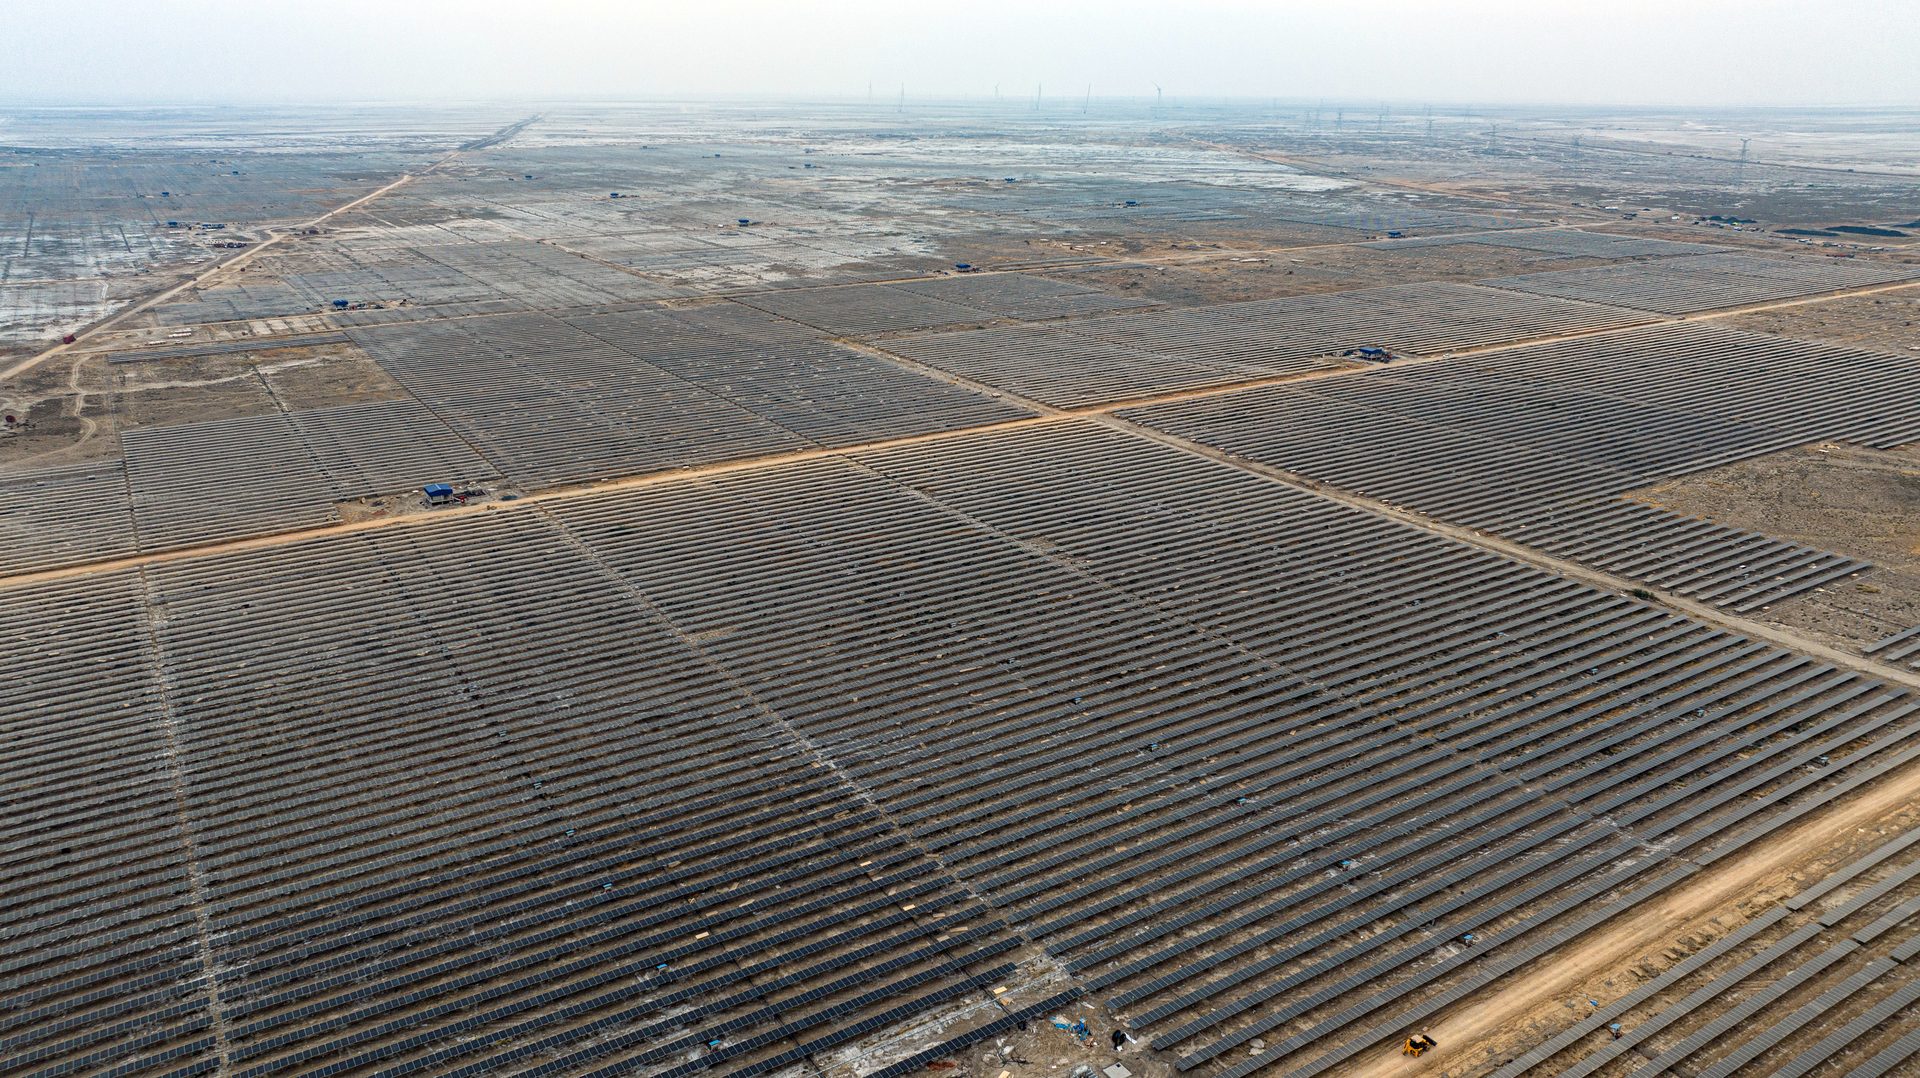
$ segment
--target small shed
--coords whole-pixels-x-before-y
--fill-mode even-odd
[[[454,497],[454,490],[451,485],[443,483],[429,483],[422,488],[429,505],[440,505],[450,503]]]

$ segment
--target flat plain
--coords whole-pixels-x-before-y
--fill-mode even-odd
[[[551,106],[522,109],[24,110],[0,131],[0,664],[8,787],[0,817],[0,1073],[27,1075],[556,1075],[1051,1078],[1291,1075],[1920,1074],[1920,245],[1914,116],[1900,112],[1388,114],[1273,103],[1104,101]]]

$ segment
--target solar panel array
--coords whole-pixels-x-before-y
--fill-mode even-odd
[[[428,482],[471,483],[498,480],[494,467],[415,400],[404,399],[291,412],[287,414],[322,473],[328,478],[334,498],[345,500],[409,490]]]
[[[1869,569],[1872,565],[1857,559],[1676,513],[1661,507],[1621,499],[1603,498],[1568,503],[1534,515],[1508,529],[1508,534],[1550,553],[1746,613]]]
[[[188,273],[226,251],[208,250],[208,241],[248,243],[234,232],[196,229],[200,222],[227,224],[235,230],[311,217],[380,186],[376,176],[398,174],[424,158],[403,145],[348,136],[331,146],[280,146],[264,151],[252,140],[263,131],[222,139],[217,159],[199,139],[205,128],[183,140],[177,117],[142,116],[138,132],[124,128],[109,149],[74,137],[79,128],[119,123],[99,109],[84,115],[27,109],[11,113],[6,184],[0,190],[0,281],[5,282],[5,302],[0,304],[0,342],[39,348],[157,287],[143,283],[140,276]],[[161,306],[158,317],[166,321],[204,321],[292,313],[266,294],[289,295],[276,284],[218,291],[204,307]]]
[[[1429,234],[1521,228],[1536,222],[1498,213],[1434,209],[1406,204],[1402,200],[1344,193],[1333,198],[1246,182],[1255,171],[1274,176],[1272,168],[1232,162],[1224,167],[1218,183],[1192,182],[1210,163],[1203,154],[1179,158],[1178,179],[1168,180],[1139,146],[1130,146],[1107,174],[1089,173],[1083,168],[1011,184],[989,182],[942,191],[941,224],[951,227],[950,218],[961,217],[969,227],[991,235],[1064,234],[1078,237],[1123,236],[1133,239],[1213,239],[1237,246],[1281,247],[1361,241],[1393,230]],[[996,269],[1011,268],[1016,261],[987,256],[980,261]]]
[[[293,336],[279,336],[218,342],[208,342],[111,354],[106,357],[108,362],[116,364],[218,355],[241,354],[285,348],[304,347],[347,343],[350,339],[343,334],[322,333]]]
[[[835,113],[804,135],[643,112],[654,145],[620,145],[595,121],[533,147],[475,129],[462,157],[251,262],[246,284],[200,289],[154,309],[159,324],[282,317],[343,332],[158,348],[118,360],[181,358],[347,340],[407,390],[406,398],[123,431],[124,460],[0,475],[0,760],[13,782],[0,798],[0,1073],[30,1075],[585,1075],[903,1078],[1071,1008],[1140,1033],[1164,1066],[1213,1078],[1330,1073],[1392,1048],[1416,1022],[1468,1002],[1920,761],[1920,694],[1541,569],[1171,443],[1181,438],[1744,612],[1866,568],[1864,564],[1621,497],[1669,478],[1828,437],[1886,448],[1920,440],[1920,372],[1898,358],[1666,320],[1665,316],[1920,277],[1895,263],[1791,258],[1568,228],[1347,189],[1205,148],[1125,143],[1060,163],[1046,139],[995,140],[1019,182],[973,176],[916,138],[847,154]],[[1833,1059],[1873,1076],[1919,1061],[1920,830],[1904,834],[1581,1018],[1501,1072],[1811,1073]],[[1016,269],[1158,258],[1166,243],[1220,255],[1324,241],[1367,246],[1275,290],[1406,273],[1409,284],[1175,309]],[[345,502],[446,482],[533,491],[638,475],[650,481],[339,527]],[[1580,258],[1618,265],[1429,284],[1406,247],[1459,276]],[[938,209],[878,209],[876,178],[937,191]],[[1920,662],[1920,627],[1866,649],[1887,664]],[[7,575],[164,550],[167,555],[25,581]],[[1111,414],[1107,406],[1207,388],[1223,392]],[[1375,346],[1418,361],[1369,368],[1347,353]],[[21,259],[60,253],[30,225]]]
[[[667,312],[653,307],[585,309],[568,321],[546,314],[429,321],[349,331],[414,396],[410,399],[130,429],[121,435],[125,462],[14,475],[0,481],[23,496],[4,509],[0,565],[18,571],[291,531],[336,522],[335,501],[408,491],[431,481],[470,484],[501,481],[531,489],[799,450],[880,441],[1025,418],[1033,413],[1023,407],[818,339],[816,330],[731,303]]]
[[[853,285],[829,289],[797,289],[753,294],[739,299],[742,304],[808,325],[838,336],[862,336],[945,325],[972,324],[993,320],[994,316],[980,309],[904,289],[881,285]]]
[[[336,501],[414,490],[428,482],[473,483],[498,479],[498,471],[418,402],[399,400],[128,430],[122,436],[127,481],[123,490],[100,490],[98,512],[130,503],[140,551],[157,551],[298,530],[336,522]]]
[[[1884,448],[1920,439],[1920,417],[1904,404],[1920,393],[1920,374],[1904,359],[1697,324],[1652,327],[1145,409],[1129,414],[1157,428],[1398,505],[1523,540],[1552,552],[1746,611],[1862,569],[1861,562],[1614,499],[1659,481],[1820,439],[1842,439]]]
[[[368,1069],[386,1073],[512,1070],[529,1057],[575,1072],[604,1064],[678,1075],[822,1049],[868,1022],[893,1023],[1004,980],[1017,940],[805,745],[594,564],[592,557],[530,512],[419,532],[337,537],[230,559],[176,563],[149,571],[142,583],[157,617],[145,625],[138,593],[71,607],[73,631],[9,635],[5,657],[29,676],[43,733],[8,743],[12,771],[74,743],[89,782],[45,784],[48,809],[8,818],[45,870],[6,881],[32,915],[11,926],[40,948],[11,950],[10,1000],[50,1004],[10,1018],[0,1068],[18,1074],[121,1062],[155,1071],[158,1051],[204,1047],[212,992],[224,1068],[244,1075]],[[89,731],[114,685],[129,696],[112,729]],[[206,920],[197,927],[185,907],[189,892]],[[115,672],[105,687],[80,662]]]
[[[0,637],[0,664],[32,673],[31,738],[0,749],[16,772],[62,736],[109,782],[47,783],[36,796],[116,812],[116,832],[72,812],[20,815],[13,850],[40,859],[80,827],[107,892],[66,864],[9,883],[42,946],[13,954],[12,986],[45,985],[32,1010],[10,1014],[0,1068],[38,1074],[86,1066],[274,1073],[765,1073],[955,1005],[971,1016],[881,1062],[890,1076],[1009,1027],[990,998],[1041,945],[1184,1065],[1237,1074],[1280,1059],[1343,1059],[1400,1018],[1569,939],[1567,918],[1627,909],[1858,783],[1920,757],[1920,707],[1900,691],[1090,422],[1029,428],[277,544],[68,584],[45,599],[54,622]],[[1261,1057],[1223,1054],[1259,1036],[1284,1038]],[[1483,948],[1449,942],[1499,924]],[[1016,1010],[1029,1019],[1060,1006],[1058,996]],[[132,753],[103,730],[155,743]]]
[[[136,544],[124,466],[119,460],[113,460],[0,475],[0,574],[27,572],[74,562],[100,560],[134,553]]]
[[[1470,244],[1511,248],[1567,257],[1591,257],[1623,259],[1684,255],[1728,253],[1727,249],[1709,245],[1571,229],[1522,229],[1469,236],[1437,236],[1384,240],[1362,245],[1371,248],[1390,250]]]
[[[176,732],[154,661],[139,574],[118,572],[5,592],[8,616],[0,627],[0,674],[10,697],[0,751],[9,772],[0,886],[9,908],[6,942],[0,948],[0,987],[8,1005],[0,1015],[0,1070],[10,1074],[98,1073],[118,1062],[141,1060],[126,1073],[191,1073],[212,1068],[211,970],[197,919],[190,846],[173,773]]]
[[[353,256],[356,264],[332,270],[291,273],[284,280],[307,299],[307,309],[324,308],[337,298],[354,302],[427,306],[507,302],[519,308],[557,308],[679,295],[683,292],[553,246],[521,240],[419,246],[376,260]]]
[[[1420,355],[1492,345],[1543,336],[1634,324],[1648,319],[1636,312],[1559,300],[1534,301],[1466,284],[1424,283],[1201,307],[1188,310],[1106,316],[1075,323],[1072,330],[1094,337],[1183,356],[1210,356],[1232,351],[1266,360],[1303,360],[1337,354],[1358,346],[1377,346]]]
[[[1153,301],[1113,295],[1063,281],[1014,273],[989,274],[900,282],[889,287],[986,311],[998,317],[1031,321],[1153,305]]]
[[[1920,912],[1920,830],[1908,830],[1699,950],[1494,1072],[1497,1078],[1550,1073],[1575,1077],[1674,1070],[1714,1078],[1749,1072],[1796,1078],[1830,1066],[1866,1078],[1907,1070],[1920,1051],[1914,1018],[1920,1017],[1920,976],[1914,966],[1920,947],[1910,926]],[[1618,1025],[1619,1037],[1604,1031]]]
[[[884,346],[899,355],[1046,403],[1069,407],[1109,403],[1160,393],[1339,365],[1345,352],[1364,347],[1381,347],[1408,354],[1428,354],[1644,322],[1646,314],[1567,301],[1516,299],[1513,294],[1468,285],[1427,283],[1170,310],[1089,317],[1045,329],[1018,327],[891,339]]]
[[[505,314],[524,310],[524,305],[513,300],[489,299],[469,302],[452,302],[430,307],[384,307],[360,309],[332,310],[325,315],[329,321],[341,327],[378,326],[490,314]]]
[[[1175,356],[1094,338],[1059,327],[1018,326],[896,338],[885,342],[886,350],[903,358],[995,387],[1028,399],[1063,407],[1105,404],[1157,393],[1235,383],[1333,364],[1284,360],[1265,362],[1252,354],[1241,360],[1237,352],[1197,357]]]
[[[155,307],[154,316],[161,326],[204,324],[283,316],[311,311],[324,305],[326,301],[317,301],[279,280],[246,282],[194,290],[184,294],[187,298],[171,300]]]
[[[1788,259],[1733,253],[1666,258],[1633,264],[1550,271],[1480,281],[1489,287],[1673,314],[1733,307],[1920,278],[1920,267],[1845,259]]]
[[[136,428],[121,433],[133,514],[141,550],[154,551],[323,525],[335,521],[330,484],[285,412],[163,427]]]
[[[930,273],[951,266],[950,260],[925,254],[925,244],[906,239],[899,232],[844,218],[809,229],[780,229],[761,224],[748,231],[713,230],[714,224],[731,220],[741,207],[714,208],[707,219],[679,229],[652,230],[601,236],[564,237],[561,243],[633,270],[660,286],[682,295],[711,295],[882,281]],[[778,212],[784,218],[793,211],[785,206]]]
[[[883,284],[865,284],[823,289],[790,289],[735,297],[740,303],[842,336],[867,336],[956,325],[969,325],[1004,319],[1039,320],[1151,305],[1151,301],[1118,297],[1067,282],[1018,274],[1001,273],[982,276],[939,278]]]
[[[804,327],[755,314],[729,327],[719,316],[643,310],[567,319],[536,313],[351,330],[385,370],[514,481],[525,486],[550,486],[783,452],[940,431],[1028,416],[1028,410],[820,340]]]
[[[1390,538],[1414,534],[1382,523],[1379,536],[1340,527],[1345,511],[1112,434],[1048,429],[860,458],[1005,538],[1004,550],[981,547],[869,480],[820,465],[779,477],[728,477],[690,507],[685,492],[567,505],[560,516],[642,588],[701,637],[757,694],[838,755],[915,834],[1101,991],[1195,962],[1183,977],[1235,972],[1216,992],[1281,969],[1238,946],[1209,957],[1209,942],[1262,923],[1275,939],[1316,921],[1347,929],[1325,941],[1310,989],[1351,983],[1424,916],[1404,915],[1398,935],[1368,943],[1343,940],[1404,905],[1384,904],[1344,922],[1325,896],[1371,870],[1381,873],[1361,894],[1400,904],[1434,894],[1391,891],[1435,869],[1393,861],[1421,850],[1439,866],[1497,839],[1506,854],[1536,853],[1475,900],[1552,880],[1570,850],[1587,853],[1555,887],[1615,862],[1623,850],[1497,780],[1464,779],[1448,733],[1554,791],[1594,781],[1592,812],[1702,825],[1684,838],[1721,837],[1733,822],[1673,811],[1685,799],[1660,786],[1689,770],[1648,773],[1645,763],[1739,770],[1753,729],[1798,732],[1809,714],[1848,715],[1822,732],[1895,729],[1911,749],[1913,707],[1830,670],[1786,669],[1750,643],[1665,636],[1673,624],[1620,599],[1623,622],[1533,593],[1547,578],[1519,572],[1509,603],[1531,629],[1497,623],[1498,587],[1462,589],[1464,566],[1433,572]],[[681,540],[634,532],[629,520],[659,520],[679,507],[699,520]],[[1433,929],[1399,951],[1386,970],[1424,960],[1448,932]],[[1615,783],[1572,747],[1631,753]],[[730,502],[787,508],[760,529],[726,512]],[[1441,889],[1508,861],[1490,855],[1431,883]],[[1568,909],[1620,884],[1609,876],[1560,901]],[[738,533],[751,553],[712,544],[707,528]],[[967,679],[953,683],[926,660],[932,648]],[[1150,636],[1152,663],[1134,666],[1129,642]],[[1796,736],[1770,747],[1796,773]],[[884,647],[934,634],[896,663]],[[1101,583],[1150,604],[1111,606]],[[1499,660],[1466,641],[1477,632],[1498,643]],[[1449,694],[1492,692],[1484,711]],[[1590,627],[1577,645],[1548,625]],[[1365,870],[1328,874],[1333,862],[1352,859]],[[1213,1018],[1205,993],[1184,1005]],[[1063,617],[1089,635],[1059,637]],[[1282,902],[1274,888],[1290,881],[1301,889]],[[1843,710],[1828,690],[1864,706]]]
[[[1480,213],[1430,209],[1407,205],[1392,206],[1358,207],[1351,204],[1332,204],[1315,211],[1295,200],[1274,208],[1274,215],[1280,219],[1349,229],[1365,233],[1380,233],[1392,230],[1462,230],[1487,231],[1525,227],[1537,223],[1528,219],[1497,213]]]
[[[1920,626],[1914,626],[1889,635],[1864,648],[1865,653],[1889,662],[1901,662],[1916,669],[1920,669]]]
[[[572,318],[573,326],[687,383],[731,401],[819,446],[838,446],[939,432],[1030,416],[1028,410],[840,346],[820,342],[799,326],[727,306],[680,313],[637,312]]]

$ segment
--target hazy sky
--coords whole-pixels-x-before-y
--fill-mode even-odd
[[[1037,82],[1062,96],[1150,95],[1157,81],[1170,97],[1235,95],[1424,102],[1656,104],[1920,104],[1920,0],[1105,0],[890,0],[692,0],[0,0],[0,103],[532,99],[589,96],[637,99],[721,94],[826,96],[897,95],[903,82],[909,97],[1032,93]]]

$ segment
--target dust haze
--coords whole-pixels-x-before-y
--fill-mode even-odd
[[[735,0],[630,4],[608,0],[253,3],[236,0],[93,1],[15,0],[0,45],[0,97],[21,104],[711,97],[935,97],[1140,96],[1331,98],[1395,101],[1641,105],[1891,105],[1920,98],[1920,22],[1900,0],[1805,2],[1573,2],[1370,0],[1356,2],[1038,3],[896,4],[866,0],[829,4]]]

